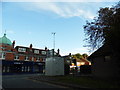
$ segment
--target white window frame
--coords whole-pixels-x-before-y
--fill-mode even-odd
[[[34,57],[32,57],[32,61],[34,61]]]
[[[37,56],[36,62],[40,62],[40,58],[38,57]]]
[[[50,51],[50,56],[52,56],[53,55],[53,51],[51,49]]]
[[[45,62],[46,60],[47,59],[43,58],[42,62]]]
[[[39,50],[34,50],[35,55],[36,54],[39,54]]]
[[[0,52],[1,54],[1,58],[0,59],[5,59],[5,52]]]
[[[25,61],[29,61],[29,57],[27,56],[25,56]]]
[[[41,51],[42,56],[43,55],[46,55],[47,54],[46,51]]]
[[[26,48],[19,47],[18,50],[18,52],[26,52]]]
[[[16,55],[14,59],[15,60],[19,60],[18,56],[19,57],[20,56]]]

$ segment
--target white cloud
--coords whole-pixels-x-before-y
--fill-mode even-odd
[[[28,10],[30,10],[38,12],[44,11],[51,12],[58,15],[58,16],[66,18],[73,17],[81,17],[89,19],[93,19],[95,15],[93,12],[91,12],[89,8],[85,8],[83,4],[81,7],[81,4],[75,3],[62,3],[48,2],[39,2],[37,3],[33,2],[35,3],[30,3],[26,5],[27,4],[23,5],[22,6],[22,7]]]

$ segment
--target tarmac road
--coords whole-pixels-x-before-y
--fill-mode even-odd
[[[35,89],[40,88],[62,88],[60,89],[64,88],[68,88],[66,87],[61,86],[48,83],[43,82],[45,83],[38,81],[40,82],[33,80],[27,78],[31,76],[41,75],[39,74],[28,74],[26,75],[3,75],[2,78],[2,85],[3,89],[11,88],[15,89],[16,88],[22,88],[20,89],[25,88],[23,89],[27,88],[25,89],[30,88],[37,88]]]

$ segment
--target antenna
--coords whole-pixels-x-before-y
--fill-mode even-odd
[[[55,51],[55,34],[57,33],[53,32],[52,31],[53,37],[53,48]]]
[[[4,35],[6,36],[6,28],[5,31]]]

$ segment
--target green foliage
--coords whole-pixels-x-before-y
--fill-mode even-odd
[[[94,18],[92,22],[90,22],[86,21],[86,25],[84,25],[84,29],[85,35],[88,37],[85,39],[89,44],[90,45],[86,45],[91,48],[91,50],[97,49],[103,45],[103,44],[107,44],[111,45],[111,47],[115,50],[119,51],[118,49],[120,45],[119,42],[120,44],[120,34],[119,36],[120,32],[120,3],[119,1],[117,5],[110,8],[109,7],[101,8],[100,9],[98,12],[98,16]]]
[[[82,55],[79,53],[78,53],[71,56],[75,59],[87,58],[89,56],[86,54],[82,54]]]

